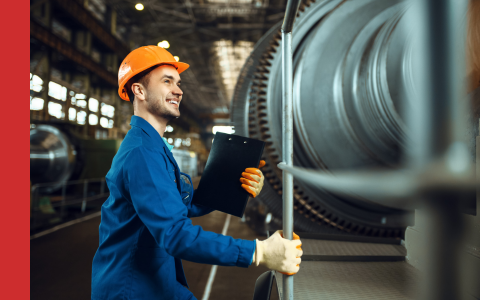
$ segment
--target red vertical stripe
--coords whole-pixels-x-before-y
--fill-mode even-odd
[[[29,163],[29,61],[30,45],[29,24],[29,1],[15,1],[3,0],[1,4],[0,16],[1,40],[0,81],[1,85],[0,108],[1,115],[0,120],[0,145],[1,153],[0,176],[0,215],[0,238],[1,258],[0,299],[30,299],[30,264],[29,233],[30,198]]]

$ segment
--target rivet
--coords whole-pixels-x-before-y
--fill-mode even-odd
[[[244,141],[244,143],[247,143],[247,141]]]

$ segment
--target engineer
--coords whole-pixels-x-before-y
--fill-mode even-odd
[[[92,263],[92,287],[91,298],[96,300],[119,299],[196,299],[189,290],[182,266],[182,260],[215,265],[245,267],[262,264],[271,269],[289,273],[298,273],[302,251],[296,248],[301,244],[299,239],[292,241],[282,238],[278,231],[265,241],[242,240],[203,230],[200,226],[193,226],[190,218],[204,215],[212,212],[209,208],[191,204],[194,193],[190,178],[181,172],[170,151],[172,147],[162,138],[169,120],[180,116],[179,108],[183,93],[180,87],[180,74],[190,66],[176,60],[169,52],[158,46],[145,46],[132,51],[121,64],[118,75],[120,98],[133,103],[134,113],[130,123],[132,127],[126,136],[113,160],[111,169],[105,177],[111,194],[101,208],[100,243]],[[264,179],[262,172],[254,167],[239,175],[242,186],[254,197],[260,193]],[[224,195],[227,202],[229,195]]]

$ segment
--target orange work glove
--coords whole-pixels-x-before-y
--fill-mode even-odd
[[[242,177],[240,179],[241,185],[247,192],[251,194],[251,197],[255,198],[259,194],[263,187],[264,181],[264,174],[258,169],[265,165],[265,161],[261,160],[258,168],[248,168],[242,173]]]
[[[294,235],[294,240],[290,240],[283,238],[283,231],[278,230],[266,240],[262,241],[256,240],[256,248],[252,263],[257,266],[261,264],[272,270],[276,270],[284,274],[291,275],[295,274],[299,271],[299,267],[303,253],[298,235]]]
[[[302,256],[303,252],[303,251],[301,247],[302,244],[299,245],[297,245],[296,248],[301,251],[301,253],[299,257],[296,258],[299,258]],[[300,237],[296,234],[293,231],[293,240],[300,240]],[[286,275],[295,275],[296,273],[297,272],[291,273],[285,272],[285,273],[283,272],[279,272]],[[280,234],[283,239],[283,231],[282,229]],[[299,267],[299,265],[296,266]]]

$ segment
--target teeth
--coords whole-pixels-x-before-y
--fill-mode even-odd
[[[178,106],[178,102],[173,100],[171,100],[167,102],[170,103],[177,104]]]

